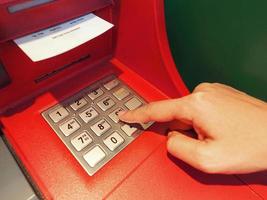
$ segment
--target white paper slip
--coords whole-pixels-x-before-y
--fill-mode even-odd
[[[70,50],[102,34],[114,26],[112,24],[106,21],[91,13],[90,14],[83,16],[61,24],[49,28],[14,40],[17,45],[30,57],[32,61],[40,61],[61,54]]]

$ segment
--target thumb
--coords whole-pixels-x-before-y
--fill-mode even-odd
[[[200,140],[195,139],[185,135],[184,134],[177,131],[173,131],[168,134],[167,147],[168,152],[174,156],[182,160],[192,166],[198,169],[202,168],[200,161],[201,150],[206,147],[205,142]]]

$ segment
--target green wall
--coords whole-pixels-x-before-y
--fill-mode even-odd
[[[267,100],[267,93],[266,89],[267,83],[267,0],[256,0],[252,1],[240,0],[231,1],[227,0],[223,1],[205,0],[165,0],[167,26],[172,52],[179,71],[187,85],[191,90],[199,83],[204,81],[225,83],[262,99]]]

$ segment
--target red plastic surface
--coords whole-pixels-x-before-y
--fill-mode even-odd
[[[172,58],[169,48],[166,33],[164,15],[164,1],[160,0],[147,0],[142,2],[131,0],[126,1],[121,1],[118,10],[120,10],[118,26],[118,36],[115,54],[117,59],[118,59],[123,63],[128,66],[140,75],[161,90],[170,97],[178,97],[189,93],[178,73]]]
[[[41,112],[65,98],[72,95],[97,80],[112,72],[128,84],[148,101],[154,101],[171,97],[178,97],[188,94],[187,90],[175,68],[169,49],[167,41],[164,22],[163,0],[154,0],[138,1],[134,0],[116,1],[112,17],[110,7],[98,12],[101,16],[112,20],[116,26],[114,33],[110,32],[67,53],[40,63],[33,63],[26,59],[25,55],[11,42],[0,43],[0,56],[11,75],[13,81],[12,85],[0,91],[0,105],[1,109],[12,102],[17,101],[22,103],[13,108],[11,107],[0,117],[5,135],[32,178],[46,199],[201,199],[261,199],[266,198],[266,182],[260,182],[259,176],[246,177],[209,175],[204,174],[169,156],[166,151],[164,133],[167,128],[167,124],[156,124],[148,131],[143,134],[93,176],[88,176],[57,136],[41,116]],[[73,60],[78,53],[79,57],[90,51],[94,52],[96,59],[85,60],[36,85],[34,79],[56,67],[55,63],[63,63],[68,59]],[[114,44],[113,58],[110,62],[105,58],[112,53]],[[244,180],[254,184],[247,186]],[[23,99],[31,97],[31,101]]]
[[[214,199],[219,200],[233,199],[238,200],[260,199],[262,198],[250,190],[237,179],[233,176],[211,175],[202,173],[179,161],[174,159],[174,162],[170,161],[170,158],[166,156],[167,152],[164,143],[149,157],[147,159],[132,175],[106,197],[106,199],[112,200],[123,199],[131,200],[142,199],[150,200],[157,199],[163,199],[174,200],[181,199],[192,200],[201,199],[205,200],[209,199],[214,200]]]

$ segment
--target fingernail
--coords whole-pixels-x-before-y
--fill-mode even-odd
[[[126,113],[128,111],[120,111],[118,114],[119,118],[120,117]]]
[[[170,138],[174,133],[175,132],[172,131],[168,132],[168,138]]]

